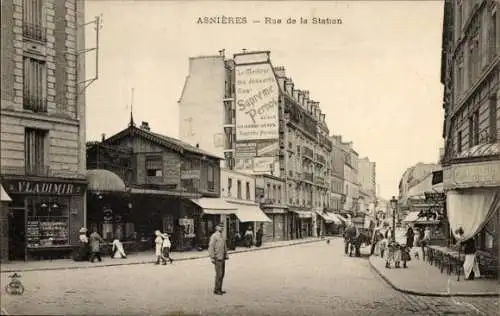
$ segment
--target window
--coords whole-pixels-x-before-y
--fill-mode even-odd
[[[488,56],[490,60],[496,56],[496,52],[497,48],[496,46],[497,38],[497,32],[496,30],[497,26],[496,17],[496,13],[493,13],[490,20],[490,25],[488,35],[489,52],[489,56]]]
[[[163,175],[162,157],[146,157],[146,161],[145,164],[147,177],[162,177]]]
[[[215,190],[215,169],[213,165],[208,165],[207,172],[207,179],[208,191],[210,192],[214,192]]]
[[[242,192],[241,181],[239,180],[237,180],[237,197],[238,199],[242,199]]]
[[[232,180],[232,179],[233,178],[228,178],[227,191],[228,198],[229,197],[231,197]]]
[[[43,0],[24,0],[23,11],[23,36],[30,39],[44,42],[46,39],[46,32],[43,26]]]
[[[48,246],[60,246],[69,244],[69,211],[71,200],[70,198],[56,197],[45,197],[38,196],[27,198],[27,205],[26,242],[28,248],[34,248]]]
[[[277,194],[276,185],[273,185],[273,189],[272,198],[273,200],[277,198]]]
[[[278,185],[278,194],[277,199],[278,201],[276,202],[281,203],[281,187],[282,186]]]
[[[265,193],[267,199],[270,199],[271,197],[271,187],[270,183],[267,183],[267,189]],[[289,185],[290,189],[292,185],[290,183]]]
[[[33,129],[27,128],[25,131],[25,166],[26,174],[35,175],[47,175],[47,167],[45,164],[45,142],[47,131],[43,130]]]
[[[246,182],[246,200],[250,200],[251,199],[250,190],[250,183],[248,182]]]
[[[498,134],[497,126],[498,122],[497,103],[497,99],[496,95],[495,95],[490,98],[489,103],[489,120],[490,118],[489,127],[489,133],[490,141],[494,143],[497,139],[497,132]]]
[[[35,112],[47,112],[46,95],[46,63],[43,61],[28,57],[24,57],[23,63],[24,71],[24,84],[23,105],[24,109],[31,110]]]
[[[464,86],[464,80],[463,61],[463,56],[460,56],[457,61],[457,80],[456,82],[457,86],[456,86],[458,93],[459,93],[463,92]]]
[[[479,110],[476,110],[473,115],[473,119],[474,123],[473,125],[474,127],[473,134],[474,136],[473,141],[473,145],[475,145],[479,144]]]
[[[459,131],[457,134],[457,153],[461,153],[462,151],[462,131]]]

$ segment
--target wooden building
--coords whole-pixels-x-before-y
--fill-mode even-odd
[[[132,120],[127,128],[101,142],[89,143],[87,150],[87,159],[89,190],[87,223],[89,227],[96,226],[106,240],[117,237],[125,242],[138,243],[144,248],[153,247],[154,231],[159,230],[170,234],[174,249],[185,250],[197,247],[202,248],[208,246],[208,239],[217,223],[226,220],[222,216],[234,213],[236,209],[220,198],[220,158],[199,148],[169,137],[152,132],[145,121],[137,128]]]

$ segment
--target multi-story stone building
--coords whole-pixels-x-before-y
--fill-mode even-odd
[[[497,258],[500,252],[498,226],[500,219],[499,211],[500,179],[500,103],[498,98],[500,85],[500,57],[498,53],[500,29],[498,1],[489,0],[479,1],[456,1],[446,0],[444,8],[442,50],[441,81],[444,85],[443,107],[445,112],[443,135],[445,142],[445,152],[442,160],[443,170],[443,184],[447,197],[447,214],[451,229],[456,238],[466,239],[477,236],[477,247]],[[462,237],[456,233],[463,229]],[[475,225],[463,225],[472,221]]]
[[[84,2],[75,0],[2,0],[1,59],[1,148],[0,171],[2,184],[12,200],[9,209],[8,226],[6,221],[7,213],[0,214],[2,221],[1,243],[2,259],[6,259],[8,249],[10,259],[26,259],[55,249],[68,252],[78,241],[78,232],[85,222],[85,192],[86,188],[85,149],[85,98],[79,83],[85,81],[85,59],[77,53],[84,49]]]
[[[291,238],[296,238],[295,232],[300,231],[302,236],[316,234],[317,212],[329,207],[329,177],[330,161],[327,157],[332,147],[325,116],[321,111],[319,103],[310,98],[309,92],[296,89],[291,78],[287,77],[284,67],[272,67],[269,51],[245,52],[233,55],[233,59],[225,59],[224,51],[220,51],[220,56],[208,56],[191,58],[189,73],[179,102],[180,124],[180,138],[186,142],[203,144],[204,147],[217,153],[223,153],[225,157],[225,164],[228,168],[254,174],[268,174],[282,178],[285,182],[286,201],[291,211],[284,215],[287,228],[291,225],[304,228],[299,230],[293,229]]]
[[[97,228],[105,239],[112,239],[117,235],[125,243],[140,243],[148,249],[151,247],[150,235],[156,230],[169,233],[172,241],[172,249],[183,250],[207,246],[209,237],[218,223],[237,213],[238,207],[221,199],[221,177],[220,162],[221,158],[196,146],[192,146],[177,139],[153,132],[146,121],[137,127],[132,119],[129,126],[108,138],[103,137],[103,141],[89,143],[87,151],[88,161],[88,226]]]
[[[292,236],[299,236],[298,227],[295,226],[296,223],[291,221],[287,221],[286,215],[288,212],[288,208],[286,200],[285,183],[284,179],[268,174],[255,175],[256,183],[256,199],[260,204],[262,208],[271,220],[271,222],[264,223],[264,240],[270,241],[287,240],[292,238]]]
[[[225,201],[234,206],[236,210],[235,214],[232,214],[226,218],[225,230],[229,238],[227,239],[232,247],[237,246],[232,243],[236,234],[243,236],[249,228],[253,233],[253,238],[255,242],[256,233],[260,226],[268,226],[273,221],[261,211],[259,204],[259,200],[256,199],[256,181],[255,176],[224,168],[221,171],[221,196]],[[268,229],[263,230],[267,230],[272,236],[273,232]]]
[[[332,150],[330,154],[331,167],[330,186],[330,208],[335,211],[338,212],[342,210],[343,203],[345,202],[344,181],[344,170],[345,158],[344,151],[342,145],[342,137],[337,135],[331,136],[332,144]]]
[[[345,201],[343,207],[343,212],[351,215],[355,215],[359,210],[359,206],[358,202],[359,198],[359,187],[360,187],[358,179],[358,166],[359,154],[354,150],[352,142],[342,142],[341,145],[344,152],[344,187]]]
[[[368,157],[365,157],[358,160],[358,180],[360,185],[359,196],[359,207],[360,211],[364,211],[371,215],[371,216],[375,216],[376,192],[376,163],[370,161]]]

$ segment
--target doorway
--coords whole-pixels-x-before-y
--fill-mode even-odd
[[[26,245],[25,228],[25,208],[11,208],[9,214],[9,260],[25,260],[25,249]]]

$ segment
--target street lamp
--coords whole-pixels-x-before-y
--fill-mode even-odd
[[[392,211],[392,222],[393,226],[392,231],[392,240],[395,241],[395,229],[396,225],[395,224],[396,220],[397,202],[398,202],[394,195],[393,197],[392,195],[392,199],[390,200]]]

